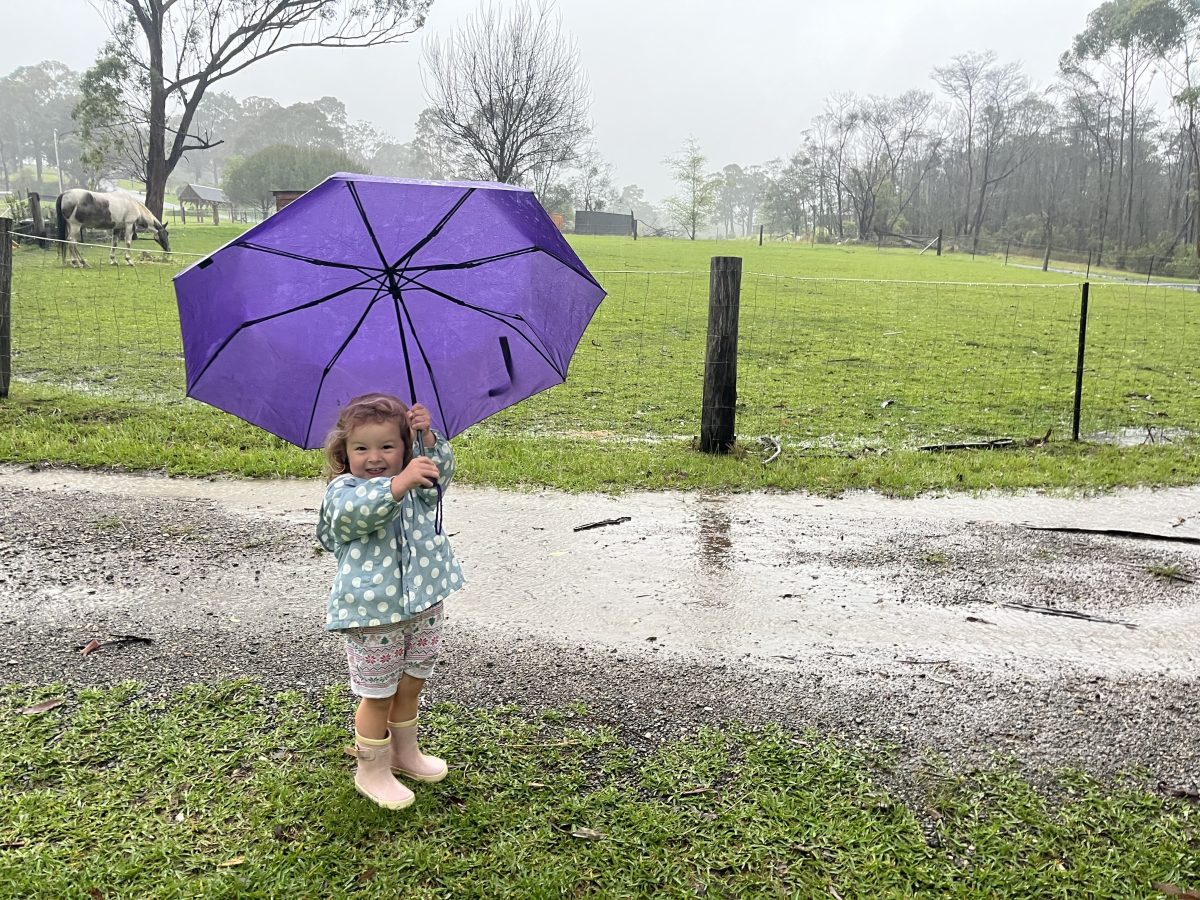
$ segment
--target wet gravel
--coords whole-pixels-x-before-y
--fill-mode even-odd
[[[427,700],[476,705],[514,702],[532,711],[584,701],[590,722],[612,725],[633,745],[646,748],[693,733],[698,726],[733,721],[811,729],[863,748],[895,747],[886,780],[908,794],[945,766],[962,772],[1008,756],[1039,778],[1068,765],[1106,776],[1130,772],[1152,788],[1195,790],[1200,783],[1200,681],[1193,666],[1096,667],[1070,662],[1032,665],[1022,657],[913,654],[904,645],[865,647],[829,639],[766,659],[743,644],[690,646],[680,633],[662,641],[631,624],[623,640],[610,628],[589,639],[505,625],[489,608],[506,601],[467,590],[462,604],[451,601],[444,658],[427,691]],[[331,559],[319,551],[303,515],[233,510],[224,501],[139,496],[135,493],[10,481],[0,485],[0,661],[4,682],[93,686],[134,679],[163,694],[191,682],[249,676],[272,690],[296,689],[317,694],[345,680],[340,641],[321,629],[321,607]],[[885,577],[903,604],[951,607],[1010,598],[1069,607],[1086,600],[1089,608],[1129,616],[1155,609],[1194,610],[1197,587],[1146,576],[1145,567],[1172,561],[1197,571],[1195,548],[1126,542],[1117,553],[1111,538],[1036,532],[1004,524],[968,523],[959,527],[898,517],[869,534],[814,553],[795,531],[778,541],[779,567],[840,569],[845,579]],[[511,562],[479,552],[463,563],[476,583],[505,583]],[[140,634],[153,643],[112,644],[83,658],[82,643]],[[654,534],[655,508],[639,510],[643,530],[627,535]],[[616,594],[635,589],[609,570],[605,586]]]

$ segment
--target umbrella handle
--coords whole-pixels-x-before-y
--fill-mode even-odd
[[[429,456],[423,442],[423,430],[416,430],[415,433],[416,437],[415,441],[417,452],[424,456]],[[436,487],[438,483],[435,478],[433,486]]]

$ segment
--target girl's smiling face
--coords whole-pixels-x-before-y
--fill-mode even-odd
[[[346,451],[349,470],[354,476],[365,479],[398,475],[403,470],[406,450],[399,423],[393,420],[363,422],[351,429],[346,438]]]

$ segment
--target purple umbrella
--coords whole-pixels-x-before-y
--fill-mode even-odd
[[[565,380],[570,357],[605,294],[529,190],[496,183],[414,181],[338,173],[175,278],[185,358],[188,395],[229,412],[303,448],[319,447],[345,401],[367,391],[386,392],[429,407],[435,428],[448,437],[525,398]]]

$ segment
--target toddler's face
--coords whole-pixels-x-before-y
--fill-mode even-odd
[[[393,421],[365,422],[351,429],[347,437],[346,446],[349,469],[354,476],[364,479],[397,475],[403,470],[405,450],[399,423]]]

